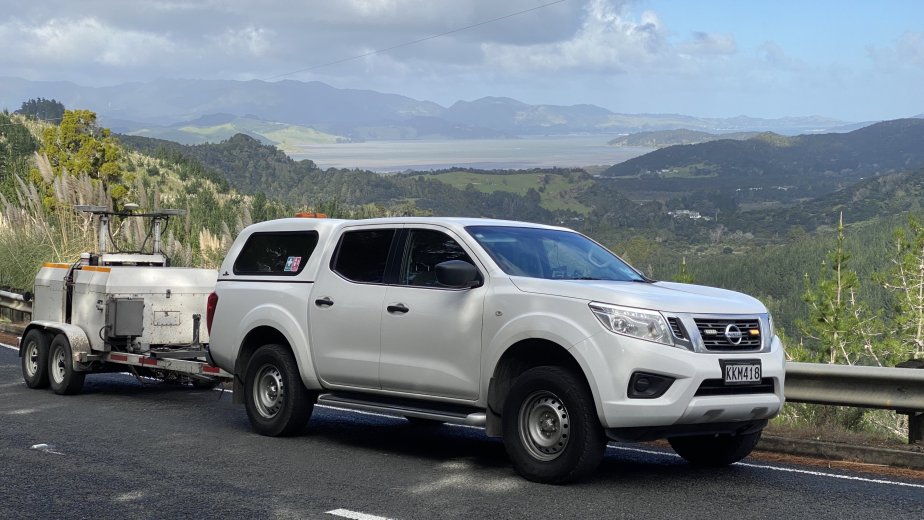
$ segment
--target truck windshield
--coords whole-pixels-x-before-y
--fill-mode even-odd
[[[583,235],[573,232],[550,229],[504,226],[470,226],[466,229],[508,275],[549,279],[580,280],[647,281],[644,277],[612,253]]]

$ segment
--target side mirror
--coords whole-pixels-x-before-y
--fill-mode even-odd
[[[479,273],[476,267],[470,263],[462,260],[450,260],[437,264],[435,267],[436,278],[438,283],[444,286],[454,288],[472,288],[481,286],[482,282],[479,277]]]

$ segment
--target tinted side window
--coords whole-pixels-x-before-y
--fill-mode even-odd
[[[298,232],[269,232],[255,233],[248,238],[236,260],[233,268],[234,274],[253,275],[271,275],[294,276],[301,272],[316,247],[318,240],[318,232],[310,231],[300,231]]]
[[[332,270],[352,281],[366,283],[383,283],[390,247],[395,233],[395,229],[382,229],[380,230],[365,230],[345,232],[341,238],[336,255],[331,266]]]
[[[473,263],[469,256],[464,250],[453,238],[439,231],[420,229],[411,230],[404,259],[401,268],[400,283],[415,286],[438,286],[436,278],[435,265],[450,260],[463,260],[469,263]]]

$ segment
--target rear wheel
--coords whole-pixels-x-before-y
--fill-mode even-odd
[[[739,461],[749,455],[756,445],[761,435],[761,430],[750,434],[734,435],[716,435],[681,437],[672,438],[668,439],[675,452],[690,463],[695,465],[711,467],[719,467],[726,466]]]
[[[48,364],[49,379],[51,388],[58,395],[71,395],[79,393],[82,389],[86,373],[78,372],[74,369],[71,346],[66,336],[59,334],[52,341],[49,349]]]
[[[544,366],[528,370],[516,379],[505,401],[502,418],[504,444],[516,471],[528,480],[546,483],[564,483],[574,481],[589,475],[600,463],[606,443],[606,437],[598,419],[592,396],[585,382],[570,371],[559,367]]]
[[[246,408],[251,425],[256,432],[268,436],[286,436],[296,434],[302,429],[312,413],[315,397],[302,383],[296,362],[290,350],[282,345],[270,344],[261,347],[255,352],[248,366],[244,387]]]
[[[49,383],[48,370],[48,362],[49,342],[48,335],[42,331],[37,329],[33,329],[27,334],[22,342],[21,353],[21,365],[23,378],[28,387],[35,389],[48,387]]]

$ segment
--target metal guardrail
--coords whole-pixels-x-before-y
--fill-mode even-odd
[[[924,370],[910,368],[875,367],[788,362],[786,368],[786,378],[784,390],[787,401],[792,402],[894,410],[909,416],[909,443],[924,442]]]
[[[788,362],[786,368],[785,394],[787,400],[793,402],[850,406],[897,410],[907,410],[924,411],[924,370],[908,368],[875,367]]]
[[[789,362],[786,366],[785,397],[790,402],[893,410],[909,416],[909,443],[924,442],[924,369],[855,366]],[[0,306],[31,315],[33,305],[22,294],[0,290]]]
[[[0,290],[0,316],[5,316],[15,321],[21,321],[25,318],[24,314],[28,314],[31,318],[32,310],[31,294],[25,295],[18,293],[4,290]]]

